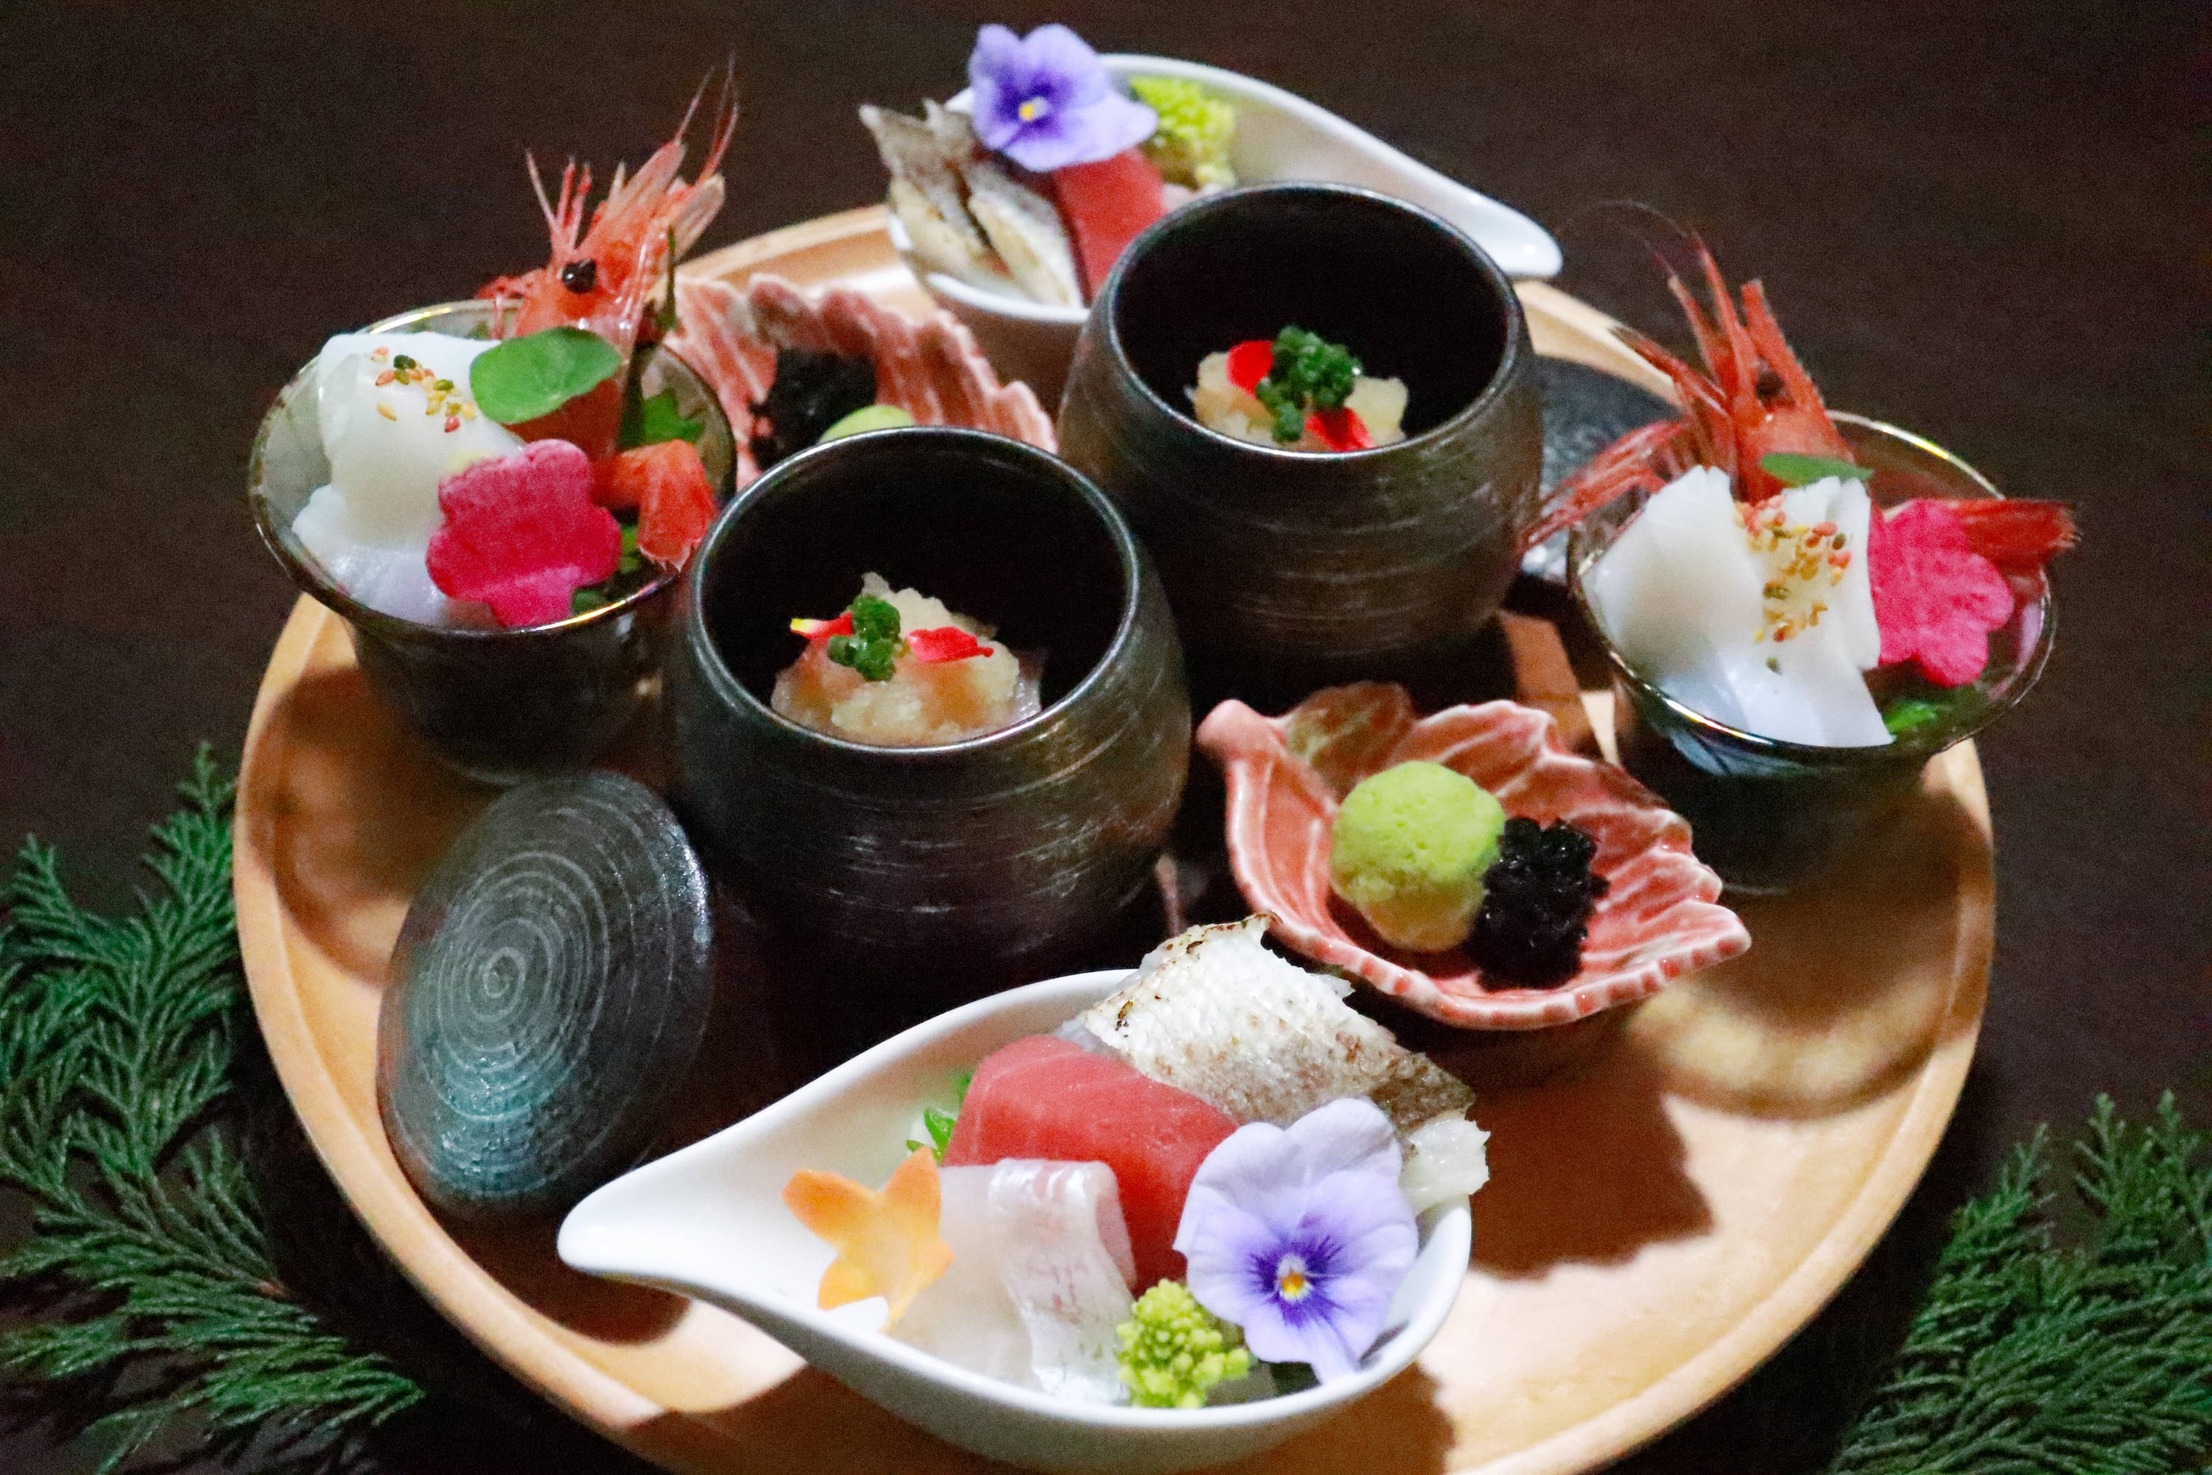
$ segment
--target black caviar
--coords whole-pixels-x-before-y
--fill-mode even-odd
[[[1596,900],[1608,890],[1608,881],[1590,870],[1598,846],[1589,834],[1563,819],[1546,826],[1518,816],[1507,820],[1500,838],[1498,858],[1484,875],[1484,898],[1467,950],[1472,959],[1490,977],[1531,987],[1556,987],[1579,972],[1581,948]]]
[[[876,366],[867,358],[846,358],[833,353],[783,347],[777,353],[775,378],[764,399],[751,405],[757,432],[749,440],[756,464],[763,470],[815,443],[826,430],[850,413],[876,403]]]

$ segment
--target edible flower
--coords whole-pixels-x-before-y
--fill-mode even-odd
[[[431,580],[447,597],[487,603],[502,627],[520,628],[554,622],[570,615],[575,591],[613,576],[621,558],[622,534],[614,516],[593,502],[594,472],[591,461],[579,447],[564,440],[540,440],[509,455],[479,460],[444,478],[437,493],[443,520],[430,538],[426,561]]]
[[[1307,1362],[1323,1382],[1350,1375],[1382,1330],[1391,1298],[1409,1271],[1419,1246],[1413,1210],[1398,1184],[1400,1153],[1389,1119],[1368,1100],[1346,1098],[1320,1107],[1284,1130],[1264,1122],[1244,1125],[1213,1150],[1192,1181],[1173,1247],[1188,1259],[1188,1287],[1200,1305],[1240,1328],[1253,1354],[1266,1362]]]
[[[664,570],[680,569],[705,536],[717,510],[714,492],[699,453],[690,442],[679,437],[619,452],[607,462],[596,493],[601,504],[616,509],[638,508],[637,548],[645,557]]]
[[[971,632],[956,626],[945,626],[913,631],[905,638],[909,651],[916,661],[923,664],[949,663],[988,654],[988,649]]]
[[[1332,452],[1371,449],[1374,443],[1364,422],[1356,411],[1347,406],[1340,406],[1334,409],[1318,411],[1308,415],[1304,426],[1305,432],[1322,441]]]
[[[1002,24],[982,27],[968,65],[975,131],[984,145],[1039,173],[1110,158],[1145,141],[1159,125],[1153,110],[1117,92],[1095,52],[1067,26],[1049,23],[1020,38]]]
[[[818,1307],[827,1310],[876,1296],[886,1297],[888,1322],[896,1322],[920,1292],[943,1275],[953,1261],[953,1251],[939,1235],[941,1184],[935,1155],[926,1147],[916,1150],[901,1163],[880,1191],[839,1174],[804,1169],[794,1174],[783,1189],[783,1202],[806,1228],[839,1251],[823,1275],[818,1288]]]
[[[853,622],[851,612],[847,610],[831,620],[796,618],[789,623],[791,631],[807,639],[825,639],[834,635],[849,635],[853,633]]]
[[[1183,1283],[1163,1279],[1136,1300],[1130,1319],[1117,1326],[1119,1375],[1136,1407],[1195,1409],[1204,1405],[1213,1386],[1248,1375],[1253,1359],[1235,1327],[1227,1325],[1199,1304]]]
[[[1885,516],[1877,514],[1869,524],[1868,568],[1874,609],[1880,633],[1880,663],[1885,666],[1912,661],[1929,681],[1946,689],[1965,685],[1980,675],[1988,661],[1988,632],[2005,624],[2015,605],[2011,587],[1994,563],[1974,551],[1966,526],[1943,502],[1923,499],[1907,502]]]

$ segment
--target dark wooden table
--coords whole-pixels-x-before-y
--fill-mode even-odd
[[[520,155],[637,160],[663,137],[699,79],[733,56],[747,109],[710,246],[879,197],[881,174],[852,108],[952,91],[979,22],[1068,20],[1102,49],[1170,52],[1261,75],[1315,99],[1549,223],[1567,250],[1566,288],[1649,327],[1674,321],[1640,257],[1592,206],[1637,199],[1705,232],[1735,275],[1762,277],[1831,403],[1909,425],[1965,455],[2013,492],[2074,502],[2086,542],[2058,571],[2059,648],[2038,693],[1982,745],[1999,836],[1999,929],[1992,1002],[1975,1071],[1937,1163],[1896,1229],[1812,1332],[1747,1387],[1622,1469],[1772,1474],[1807,1469],[1837,1416],[1833,1387],[1893,1343],[1954,1207],[2039,1120],[2072,1125],[2101,1090],[2140,1111],[2171,1085],[2201,1121],[2212,1115],[2207,929],[2203,191],[2185,146],[2190,74],[2205,39],[2183,7],[2060,4],[1449,2],[993,6],[876,4],[262,3],[217,6],[15,5],[0,8],[0,656],[0,838],[33,831],[62,845],[85,898],[123,905],[143,835],[200,737],[235,755],[264,660],[294,595],[252,534],[241,495],[250,434],[276,388],[330,333],[542,261],[546,247]],[[531,1442],[464,1414],[383,1454],[390,1470],[613,1468],[612,1454],[550,1420]],[[0,1468],[28,1473],[92,1468],[31,1406],[0,1432]]]

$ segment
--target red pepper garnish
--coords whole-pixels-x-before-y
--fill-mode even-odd
[[[1323,410],[1310,414],[1306,423],[1307,432],[1317,437],[1332,451],[1348,451],[1372,448],[1373,442],[1367,428],[1358,413],[1346,405],[1332,410]]]
[[[832,636],[854,634],[852,613],[848,610],[831,620],[808,619],[802,618],[794,619],[789,623],[792,631],[810,640],[825,639]]]
[[[946,626],[912,631],[905,636],[910,653],[917,662],[924,664],[946,663],[986,655],[990,652],[972,633],[955,626]]]
[[[1248,393],[1254,392],[1271,370],[1274,351],[1273,343],[1266,339],[1242,341],[1228,352],[1227,367],[1228,377],[1234,385]]]

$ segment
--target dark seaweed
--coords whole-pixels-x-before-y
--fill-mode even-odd
[[[1581,948],[1597,898],[1606,892],[1609,882],[1589,869],[1598,847],[1591,835],[1562,819],[1546,827],[1526,818],[1509,818],[1500,837],[1499,856],[1484,876],[1485,896],[1467,951],[1489,976],[1530,987],[1551,987],[1567,981],[1579,971]]]
[[[868,358],[847,358],[827,352],[782,347],[777,353],[775,378],[764,399],[749,406],[757,419],[750,445],[756,464],[763,470],[815,443],[826,430],[851,412],[876,403],[876,368]]]

